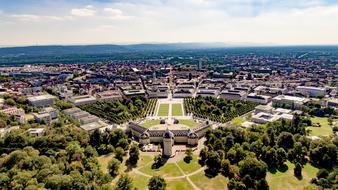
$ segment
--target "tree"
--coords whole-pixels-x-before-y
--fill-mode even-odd
[[[230,165],[231,165],[229,160],[225,159],[223,159],[221,163],[221,172],[223,176],[227,177],[229,174]]]
[[[296,142],[294,145],[294,148],[289,151],[288,154],[289,160],[290,160],[294,163],[304,163],[306,160],[307,151],[306,147],[303,146],[300,142]]]
[[[131,190],[133,186],[133,183],[132,178],[129,177],[128,174],[123,174],[125,175],[121,176],[117,182],[116,187],[115,189],[118,190]]]
[[[131,165],[136,165],[139,158],[139,149],[137,145],[135,144],[133,144],[130,149],[129,152],[129,160],[128,160]]]
[[[119,169],[121,162],[115,158],[113,158],[109,161],[108,165],[108,169],[109,173],[113,178],[117,176],[119,172]]]
[[[161,167],[164,163],[164,161],[161,155],[156,155],[154,158],[154,162],[152,166],[152,168],[157,168]]]
[[[247,188],[244,183],[240,181],[236,181],[235,179],[230,179],[228,183],[227,184],[228,189],[231,190],[246,190]]]
[[[240,175],[243,176],[248,175],[253,179],[257,180],[264,179],[266,176],[267,165],[262,161],[260,161],[253,157],[248,157],[243,160],[239,162],[238,166],[239,166]]]
[[[148,189],[151,190],[164,190],[166,189],[166,185],[167,185],[165,181],[162,177],[158,176],[153,176],[149,181],[148,185]]]
[[[209,151],[208,157],[206,161],[206,164],[208,168],[207,172],[212,175],[216,176],[220,170],[221,166],[221,160],[219,154],[216,153],[218,152],[212,151],[210,153]]]
[[[115,158],[117,159],[121,162],[123,162],[123,156],[125,155],[125,151],[122,149],[124,148],[118,147],[115,149]]]
[[[286,150],[291,149],[289,148],[293,148],[295,140],[294,139],[292,134],[288,132],[283,132],[279,135],[277,143],[279,147],[281,147],[285,149]]]
[[[193,158],[192,153],[192,149],[190,148],[188,148],[185,153],[186,153],[186,157],[185,155],[184,160],[186,163],[190,163],[190,162]]]
[[[205,147],[203,148],[202,148],[199,155],[200,159],[199,163],[202,165],[205,165],[205,162],[208,156],[208,149],[209,148]]]
[[[262,179],[258,181],[256,185],[256,189],[259,190],[269,190],[269,186],[266,180],[267,179]]]
[[[300,163],[296,163],[294,170],[294,175],[297,177],[301,177],[302,175],[302,165]]]
[[[5,100],[5,102],[7,105],[14,106],[16,104],[14,100],[10,98],[9,98]]]

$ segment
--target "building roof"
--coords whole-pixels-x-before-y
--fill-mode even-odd
[[[292,96],[284,95],[280,95],[275,97],[272,99],[277,100],[285,100],[292,101],[303,102],[307,101],[307,98]]]
[[[57,98],[51,95],[47,94],[46,95],[32,96],[27,98],[28,100],[28,101],[32,102],[45,100],[49,99],[53,99]]]

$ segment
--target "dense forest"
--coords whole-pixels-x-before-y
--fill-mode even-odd
[[[294,175],[300,179],[302,176],[302,167],[307,163],[321,169],[317,174],[316,178],[312,179],[311,183],[315,184],[319,189],[338,189],[337,177],[338,175],[337,161],[338,149],[338,137],[332,139],[328,137],[320,140],[312,141],[305,136],[307,123],[306,117],[300,116],[296,116],[295,120],[292,122],[282,120],[271,123],[266,127],[262,126],[256,126],[246,130],[234,127],[223,127],[210,131],[206,135],[205,147],[200,153],[200,163],[207,166],[206,174],[211,177],[215,176],[219,173],[229,178],[228,185],[228,189],[255,189],[259,190],[270,189],[266,180],[267,171],[282,170],[287,169],[286,162],[288,161],[295,164]]]
[[[129,147],[130,140],[126,134],[120,130],[116,130],[112,131],[108,130],[102,133],[94,133],[90,135],[76,127],[67,126],[55,127],[49,128],[44,136],[39,137],[30,135],[22,130],[13,130],[0,139],[0,155],[0,189],[30,189],[34,190],[39,189],[58,189],[62,190],[71,189],[113,189],[111,181],[114,176],[102,172],[96,158],[99,152],[110,153],[121,150],[127,150]]]

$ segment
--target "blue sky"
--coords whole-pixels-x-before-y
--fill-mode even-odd
[[[334,0],[203,0],[71,0],[0,0],[0,45],[14,45],[77,44],[165,42],[223,42],[231,44],[312,44],[338,44],[338,1]]]

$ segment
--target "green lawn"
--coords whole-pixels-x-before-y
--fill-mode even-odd
[[[318,123],[322,126],[320,127],[309,127],[307,128],[311,130],[310,135],[313,136],[329,136],[333,134],[332,128],[330,127],[328,122],[328,118],[324,117],[312,117],[311,120],[313,124],[314,125]]]
[[[166,190],[192,190],[193,188],[185,178],[181,178],[183,179],[167,180],[166,181],[167,185]],[[147,190],[148,188],[148,183],[150,178],[132,172],[129,174],[132,179],[133,179],[133,187],[138,189],[141,190]]]
[[[173,163],[166,163],[165,165],[157,169],[153,169],[151,168],[152,164],[149,164],[144,167],[143,167],[139,169],[140,171],[149,175],[159,175],[164,177],[168,177],[170,176],[172,177],[177,176],[181,176],[183,175],[180,171],[178,167]]]
[[[153,161],[153,157],[151,156],[143,156],[141,154],[137,163],[137,166],[138,168],[146,166],[148,164]]]
[[[142,175],[137,174],[133,172],[132,172],[128,174],[130,175],[130,176],[133,180],[133,187],[138,189],[141,190],[147,190],[148,188],[148,183],[150,178],[146,177]]]
[[[266,178],[270,187],[270,189],[275,190],[286,190],[284,189],[295,190],[302,189],[307,186],[310,185],[310,180],[315,177],[317,172],[318,172],[318,169],[314,167],[309,164],[306,164],[303,168],[302,173],[303,179],[299,180],[295,177],[294,176],[293,170],[294,168],[294,164],[287,162],[288,170],[284,172],[277,171],[276,173],[270,173],[269,171]]]
[[[179,124],[185,125],[191,128],[196,126],[200,124],[198,123],[193,120],[179,120]]]
[[[161,116],[168,116],[169,110],[169,104],[160,104],[158,112],[158,114],[156,115]]]
[[[227,178],[219,174],[219,175],[213,178],[209,178],[205,176],[204,171],[202,171],[194,175],[190,176],[191,181],[198,187],[202,190],[227,190]]]
[[[193,160],[189,161],[191,162],[189,163],[184,162],[184,160],[181,160],[178,162],[177,163],[181,168],[184,172],[186,174],[192,173],[193,172],[201,168],[201,167],[198,163],[198,157],[195,155],[193,155]]]
[[[182,104],[178,103],[180,104],[172,104],[172,116],[182,116],[183,115]]]
[[[235,117],[237,118],[233,118],[231,121],[231,124],[237,126],[241,126],[242,123],[248,120],[244,119],[246,118],[239,117]]]
[[[160,120],[149,120],[145,122],[140,125],[145,128],[149,128],[155,125],[159,125],[160,124]]]
[[[183,178],[182,179],[172,180],[168,181],[167,179],[167,185],[166,190],[193,190],[193,188],[187,180],[188,179]]]

